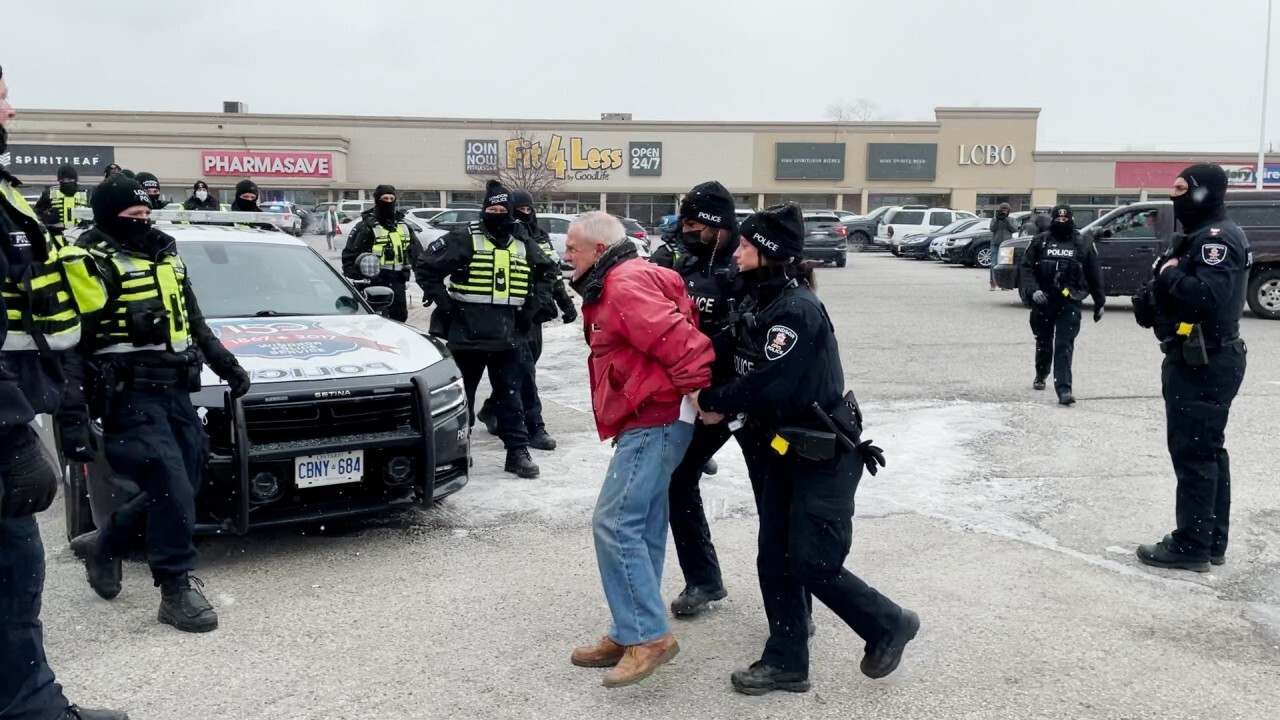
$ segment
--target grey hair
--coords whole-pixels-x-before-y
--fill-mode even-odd
[[[604,211],[592,211],[580,215],[572,221],[571,227],[577,227],[584,236],[589,239],[611,247],[626,238],[625,228],[618,219]]]

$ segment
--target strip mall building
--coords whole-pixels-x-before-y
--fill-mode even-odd
[[[156,174],[170,197],[184,200],[196,179],[204,180],[227,201],[237,180],[252,176],[268,200],[289,199],[307,208],[326,200],[365,199],[376,184],[389,183],[400,189],[403,206],[440,206],[479,202],[482,179],[497,168],[533,162],[559,185],[539,198],[544,211],[573,213],[602,208],[652,226],[677,207],[683,192],[712,177],[732,189],[743,207],[760,207],[792,200],[807,208],[836,208],[862,213],[883,205],[916,203],[987,212],[1003,201],[1021,209],[1067,202],[1079,207],[1104,208],[1165,193],[1177,171],[1191,162],[1210,161],[1227,165],[1235,184],[1252,187],[1257,157],[1216,154],[1037,152],[1037,108],[937,108],[933,122],[767,123],[651,122],[624,119],[593,121],[534,121],[252,114],[229,102],[229,112],[218,114],[26,110],[11,125],[10,151],[1,159],[15,175],[35,185],[53,182],[59,164],[77,165],[86,183],[98,180],[109,163]],[[1280,166],[1268,166],[1267,186],[1280,187]]]

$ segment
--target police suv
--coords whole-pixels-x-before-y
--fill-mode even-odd
[[[438,500],[462,489],[469,477],[468,415],[461,374],[441,341],[377,313],[392,301],[391,289],[373,286],[359,291],[306,243],[287,234],[231,224],[279,222],[272,213],[153,211],[158,227],[175,238],[202,311],[212,329],[250,375],[253,389],[246,396],[232,401],[225,384],[207,367],[192,400],[208,434],[210,452],[197,498],[197,534],[242,534],[254,528],[363,515]],[[100,425],[93,423],[97,460],[87,464],[71,463],[64,468],[66,513],[69,538],[89,531],[140,491],[132,481],[115,473],[103,456]]]

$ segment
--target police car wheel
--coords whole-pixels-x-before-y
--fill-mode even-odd
[[[63,495],[67,537],[69,541],[96,528],[88,495],[88,480],[83,463],[71,462],[63,466]]]
[[[1259,318],[1276,320],[1280,318],[1280,268],[1270,268],[1255,273],[1249,284],[1248,297],[1248,304],[1253,313]]]

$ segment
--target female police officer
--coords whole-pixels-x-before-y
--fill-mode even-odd
[[[760,518],[758,569],[770,634],[761,660],[731,675],[734,688],[753,696],[775,690],[802,692],[809,688],[806,588],[866,641],[862,672],[873,678],[885,677],[898,667],[906,643],[917,635],[919,616],[896,605],[843,567],[851,542],[854,496],[864,465],[873,473],[884,461],[879,449],[860,439],[861,421],[852,394],[844,395],[844,379],[834,329],[822,303],[817,299],[812,268],[797,264],[803,249],[804,227],[800,207],[790,204],[756,213],[742,225],[735,258],[750,295],[735,315],[735,380],[703,390],[694,397],[706,422],[718,422],[730,415],[746,457]]]

